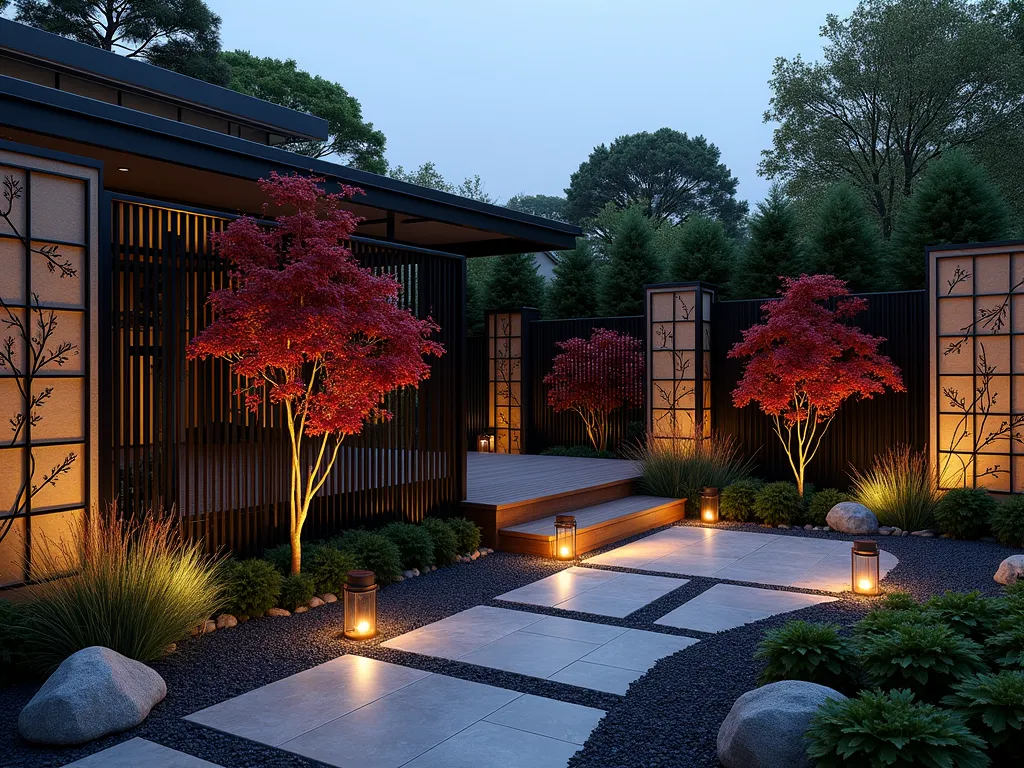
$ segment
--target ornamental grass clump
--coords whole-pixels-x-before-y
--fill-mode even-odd
[[[762,481],[756,478],[745,478],[732,483],[722,490],[720,497],[720,507],[719,512],[722,519],[735,522],[752,522],[755,518],[754,509],[757,495],[763,485]]]
[[[452,528],[439,518],[428,517],[423,521],[422,526],[428,533],[431,539],[433,548],[433,563],[439,567],[453,564],[458,556],[459,540]]]
[[[882,525],[892,526],[911,531],[926,529],[934,525],[936,507],[941,497],[934,474],[931,470],[926,454],[912,450],[908,445],[891,449],[876,457],[870,469],[863,473],[854,468],[851,474],[854,499],[872,510]]]
[[[767,632],[759,645],[755,658],[766,659],[766,665],[759,680],[761,685],[783,680],[799,680],[816,683],[842,691],[848,691],[854,684],[858,670],[856,656],[848,641],[841,636],[837,625],[812,623],[801,621],[790,621],[781,628]]]
[[[985,768],[990,763],[984,752],[985,742],[969,730],[958,713],[914,700],[914,694],[908,690],[864,691],[858,697],[841,701],[829,698],[818,710],[806,735],[809,743],[807,753],[819,768],[884,768],[908,766],[927,766],[931,768]]]
[[[935,512],[936,521],[941,532],[959,539],[976,539],[984,535],[988,527],[989,518],[998,505],[984,488],[958,488],[947,491],[937,506]]]
[[[281,592],[283,576],[270,562],[260,559],[246,559],[248,560],[229,561],[224,568],[225,594],[224,611],[242,620],[252,617],[262,616],[268,610],[276,606]]]
[[[962,715],[973,732],[986,740],[994,748],[994,755],[1007,760],[999,764],[1011,765],[1010,760],[1020,760],[1024,754],[1024,672],[1005,670],[995,673],[977,674],[962,679],[952,685],[952,693],[942,699],[942,704],[952,708]]]
[[[991,510],[989,521],[993,536],[1002,544],[1013,547],[1024,548],[1024,495],[1014,495],[999,503]]]
[[[762,523],[774,527],[780,525],[790,525],[799,521],[803,510],[803,500],[794,484],[787,482],[776,482],[765,485],[758,493],[755,504],[755,515]]]
[[[753,461],[743,459],[732,436],[715,434],[703,437],[698,429],[693,436],[682,439],[667,440],[650,437],[645,442],[630,449],[627,456],[636,463],[641,476],[638,482],[641,492],[655,496],[686,499],[687,514],[694,516],[698,513],[700,493],[704,487],[725,488],[749,476]]]
[[[217,611],[224,599],[218,563],[204,553],[201,542],[183,541],[169,516],[148,515],[138,521],[121,520],[112,509],[98,520],[84,524],[76,535],[40,546],[34,556],[34,566],[42,573],[66,573],[73,568],[71,575],[41,582],[35,588],[24,636],[29,663],[42,671],[51,671],[73,652],[92,646],[104,646],[139,661],[150,661],[163,655],[170,644],[179,640]]]
[[[430,533],[421,526],[403,522],[394,522],[381,529],[381,533],[395,543],[400,554],[402,568],[408,570],[412,569],[423,570],[434,562],[434,545]]]

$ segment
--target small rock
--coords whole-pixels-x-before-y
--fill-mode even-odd
[[[395,582],[401,582],[405,580],[405,579],[402,575],[398,575],[395,579]]]
[[[429,566],[429,571],[432,572],[436,571],[438,568],[438,566],[436,565],[433,565]]]
[[[807,530],[813,530],[814,528],[814,526],[813,525],[808,523],[804,525],[804,529]]]
[[[217,623],[213,620],[207,620],[204,625],[203,629],[203,633],[210,633],[214,632],[218,628]]]
[[[293,613],[296,614],[301,614],[306,612],[310,609],[308,608],[310,607],[302,605],[304,606],[300,606],[296,607]]]
[[[420,576],[421,574],[420,570],[416,568],[412,568],[412,575],[416,577]]]
[[[1024,555],[1019,554],[1009,556],[1001,562],[994,576],[994,580],[998,583],[1005,585],[1013,584],[1024,577]]]
[[[825,532],[828,532],[832,529],[827,525],[824,526],[820,529]]]
[[[902,535],[903,532],[902,529],[897,526],[892,528],[891,535],[898,536]]]
[[[812,530],[817,531],[821,531],[823,527],[819,526],[814,526],[812,529]]]
[[[216,627],[218,630],[236,627],[238,623],[236,617],[230,614],[222,614],[216,618]]]
[[[315,596],[310,599],[309,608],[316,608],[321,606],[325,604],[321,598]]]
[[[892,535],[896,529],[891,526],[880,526],[878,530],[878,534],[886,536]]]
[[[151,668],[105,647],[91,646],[68,656],[46,681],[21,712],[18,721],[18,729],[24,739],[37,743],[59,745],[79,744],[134,727],[143,722],[153,707],[165,698],[167,690],[164,680]]]
[[[474,551],[470,557],[471,560],[475,560],[479,558],[481,556],[480,555],[479,551]]]
[[[321,599],[326,603],[335,603],[338,599],[336,595],[332,593],[327,593],[323,595],[322,594]]]
[[[165,654],[173,654],[177,649],[176,643],[170,643],[165,649]]]
[[[267,610],[266,615],[269,617],[287,617],[292,614],[287,610],[279,607],[274,607]]]
[[[919,537],[930,538],[937,537],[937,532],[930,530],[920,530],[916,531],[912,531],[911,535]]]
[[[860,535],[877,533],[879,526],[877,518],[867,507],[857,502],[848,501],[835,504],[827,515],[826,519],[829,527],[842,533]]]
[[[405,579],[412,578],[414,574],[412,570],[406,570],[401,573],[403,579]]]
[[[719,730],[717,741],[718,759],[725,768],[803,768],[811,765],[805,751],[807,746],[804,736],[817,709],[828,699],[845,700],[845,696],[835,690],[818,684],[800,681],[780,681],[749,691],[737,699]]]
[[[903,537],[909,536],[910,534],[910,532],[906,530],[903,530],[900,535]]]

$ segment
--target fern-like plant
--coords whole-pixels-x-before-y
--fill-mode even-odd
[[[844,700],[828,699],[818,710],[806,735],[809,743],[807,753],[819,768],[900,768],[914,766],[933,768],[984,768],[990,764],[984,752],[985,742],[967,728],[960,714],[914,700],[914,694],[908,690],[864,691],[858,697]]]
[[[908,688],[926,700],[937,700],[957,678],[986,670],[981,657],[981,647],[946,626],[937,624],[904,624],[884,633],[870,635],[861,642],[861,663],[871,683],[882,688]]]
[[[848,641],[841,637],[838,625],[809,623],[804,621],[790,621],[781,628],[766,632],[754,657],[767,661],[759,681],[761,685],[783,680],[799,680],[816,683],[842,691],[849,690],[857,675],[857,664],[856,655]]]
[[[754,511],[757,495],[764,483],[760,480],[755,478],[743,478],[729,485],[722,490],[720,498],[720,515],[722,519],[737,522],[752,522],[755,518]]]
[[[955,631],[979,643],[984,643],[986,637],[997,628],[1002,612],[1003,602],[997,599],[983,597],[979,591],[969,593],[947,592],[940,596],[931,597],[924,605],[925,611]]]
[[[987,740],[1003,756],[1021,759],[1024,755],[1024,672],[1015,670],[1005,670],[995,673],[973,675],[954,683],[951,694],[943,698],[942,702],[960,713],[974,732]]]
[[[1024,670],[1024,617],[1017,616],[1016,620],[1005,621],[999,631],[987,638],[985,649],[989,656],[1001,667],[1019,670]]]
[[[855,637],[862,640],[869,637],[886,633],[907,625],[927,625],[936,623],[936,619],[933,615],[929,614],[920,606],[915,604],[913,608],[899,608],[891,609],[883,608],[872,610],[854,626],[853,631]]]

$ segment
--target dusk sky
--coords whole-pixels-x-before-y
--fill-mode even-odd
[[[770,181],[756,175],[760,152],[770,145],[772,128],[761,120],[771,94],[767,84],[776,55],[817,58],[822,50],[818,31],[828,11],[847,16],[856,0],[574,0],[376,0],[356,3],[327,0],[293,0],[285,5],[267,0],[206,0],[221,17],[224,49],[246,49],[257,55],[296,59],[301,68],[340,83],[361,102],[364,116],[386,134],[388,162],[413,167],[431,159],[451,182],[479,173],[488,191],[503,201],[515,194],[561,194],[570,176],[595,146],[623,134],[666,127],[704,136],[721,149],[724,161],[739,180],[739,196],[754,203],[765,195]]]

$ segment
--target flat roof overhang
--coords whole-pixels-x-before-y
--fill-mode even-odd
[[[436,191],[212,131],[0,75],[0,138],[100,160],[105,166],[104,185],[107,190],[233,213],[262,214],[264,197],[256,182],[273,172],[314,174],[326,178],[328,188],[346,184],[362,188],[366,194],[356,197],[349,208],[366,219],[356,234],[386,240],[390,230],[394,242],[470,256],[480,256],[572,248],[580,231],[577,227]]]

